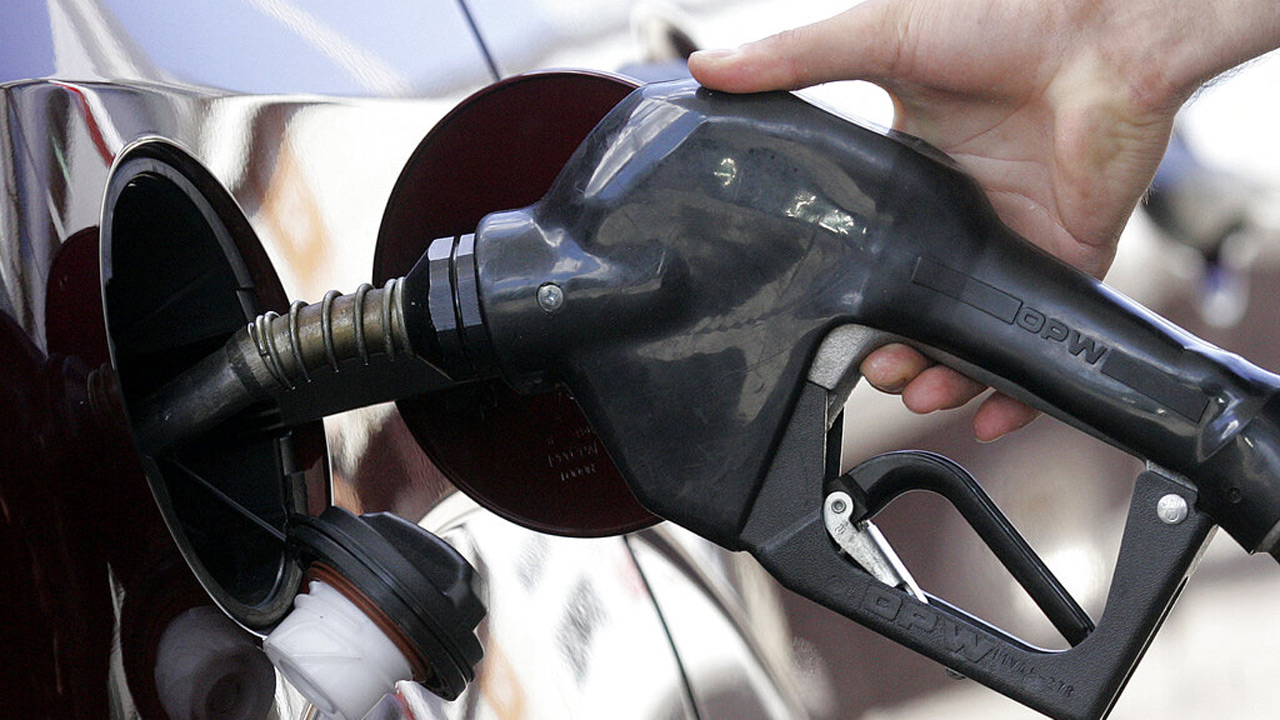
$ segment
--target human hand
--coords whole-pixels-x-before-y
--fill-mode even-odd
[[[1186,97],[1226,59],[1190,63],[1181,45],[1190,27],[1185,6],[1204,5],[1170,0],[1060,0],[1054,3],[999,0],[870,0],[828,20],[782,33],[731,51],[695,52],[688,65],[695,78],[709,88],[733,92],[792,89],[839,79],[867,79],[889,90],[895,105],[895,128],[926,140],[958,160],[986,191],[998,214],[1013,230],[1067,262],[1101,278],[1113,260],[1120,231],[1151,180],[1169,138],[1174,114]],[[922,413],[963,405],[985,390],[982,385],[899,344],[874,352],[862,365],[862,373],[877,389],[901,393],[908,409]],[[981,440],[993,440],[1032,421],[1037,412],[997,392],[985,401],[973,419],[974,435]]]

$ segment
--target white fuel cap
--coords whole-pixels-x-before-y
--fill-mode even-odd
[[[297,595],[294,609],[266,639],[263,646],[267,656],[286,679],[326,717],[335,720],[360,720],[399,681],[412,679],[413,673],[409,661],[380,627],[345,596],[325,582],[312,580],[307,594]]]

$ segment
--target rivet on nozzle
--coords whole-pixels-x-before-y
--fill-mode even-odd
[[[1186,519],[1189,513],[1189,507],[1187,501],[1179,495],[1170,492],[1159,499],[1156,510],[1158,518],[1166,524],[1175,525],[1180,523]]]
[[[564,305],[564,293],[560,286],[553,283],[546,283],[539,287],[537,293],[537,301],[539,305],[545,312],[550,313],[557,311]]]

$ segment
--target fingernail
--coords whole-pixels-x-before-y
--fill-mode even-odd
[[[882,392],[893,394],[900,393],[908,383],[909,378],[900,371],[900,367],[892,361],[873,354],[862,364],[860,369],[864,377],[873,387]]]
[[[1009,435],[1026,427],[1040,417],[1040,412],[1030,413],[1025,417],[1018,420],[1013,426],[1002,432],[992,437],[983,437],[978,435],[976,427],[974,431],[976,440],[980,443],[987,444],[997,441]]]
[[[882,392],[890,394],[897,394],[901,393],[908,383],[905,379],[899,378],[883,383],[871,382],[872,386]]]
[[[704,60],[713,61],[719,61],[724,60],[736,54],[739,51],[735,49],[711,49],[707,50],[698,50],[691,54],[690,59],[697,57]]]

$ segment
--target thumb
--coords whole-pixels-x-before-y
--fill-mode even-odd
[[[862,79],[874,80],[890,76],[898,57],[905,23],[899,22],[902,2],[871,0],[826,20],[783,32],[742,46],[735,50],[712,50],[695,52],[689,57],[688,67],[695,79],[708,88],[738,93],[801,88],[833,80]]]

